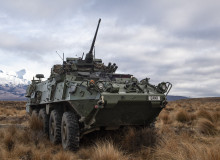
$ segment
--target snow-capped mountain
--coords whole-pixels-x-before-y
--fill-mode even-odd
[[[23,75],[24,76],[26,72],[25,69],[22,69],[22,70],[12,73],[14,72],[9,72],[1,70],[0,71],[0,85],[8,85],[12,86],[23,85],[28,85],[29,83],[29,81],[25,79],[23,79]]]
[[[30,81],[27,80],[22,77],[26,74],[26,70],[24,69],[20,70],[16,72],[0,69],[0,100],[21,100],[25,99],[25,95],[26,89],[28,84],[30,84]]]

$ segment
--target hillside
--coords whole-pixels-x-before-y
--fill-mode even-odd
[[[86,135],[82,140],[80,145],[81,147],[78,152],[71,152],[63,151],[61,145],[53,146],[39,130],[41,126],[37,119],[31,119],[25,113],[25,102],[14,102],[6,101],[0,102],[0,137],[0,159],[58,159],[67,160],[71,159],[112,160],[116,160],[120,159],[125,160],[135,159],[142,160],[148,159],[153,160],[169,159],[170,160],[193,160],[197,159],[202,160],[220,160],[220,97],[214,98],[187,99],[170,102],[166,108],[162,111],[157,119],[155,126],[155,129],[142,128],[125,128],[121,130],[112,132],[96,132]],[[12,126],[7,128],[11,124],[16,125],[19,127]],[[28,123],[28,119],[30,119],[30,123]]]

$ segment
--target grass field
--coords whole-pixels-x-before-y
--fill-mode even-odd
[[[46,160],[50,159],[57,160],[81,159],[102,160],[125,160],[140,159],[159,160],[163,159],[176,160],[220,160],[220,98],[203,98],[201,99],[189,99],[170,102],[166,108],[161,112],[156,122],[155,129],[143,129],[125,128],[119,131],[103,132],[97,132],[86,135],[81,141],[81,146],[79,152],[73,152],[63,151],[61,145],[52,145],[43,134],[40,130],[42,124],[35,118],[30,119],[25,112],[25,102],[0,102],[0,159],[3,160],[13,159],[32,160]]]

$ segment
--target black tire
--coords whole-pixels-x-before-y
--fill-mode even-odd
[[[62,143],[63,149],[68,150],[77,151],[79,148],[80,135],[79,130],[79,125],[78,120],[76,116],[73,112],[66,112],[63,114],[61,127]]]
[[[38,117],[38,110],[34,109],[31,114],[31,117]]]
[[[38,116],[38,118],[42,121],[43,125],[43,131],[48,137],[49,133],[49,117],[46,113],[46,109],[45,108],[41,108],[43,109],[40,109]]]
[[[62,116],[57,110],[53,110],[50,115],[49,124],[49,137],[50,141],[54,144],[59,144],[61,141],[61,124]]]

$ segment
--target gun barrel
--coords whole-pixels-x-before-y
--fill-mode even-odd
[[[90,50],[86,55],[85,60],[87,63],[91,63],[93,60],[93,53],[92,55],[94,47],[96,39],[96,38],[98,31],[101,20],[102,19],[99,19],[98,24],[94,37],[91,45]]]
[[[95,33],[91,47],[89,53],[92,53],[93,51],[93,50],[95,43],[98,31],[101,20],[102,19],[99,19],[97,28]]]

